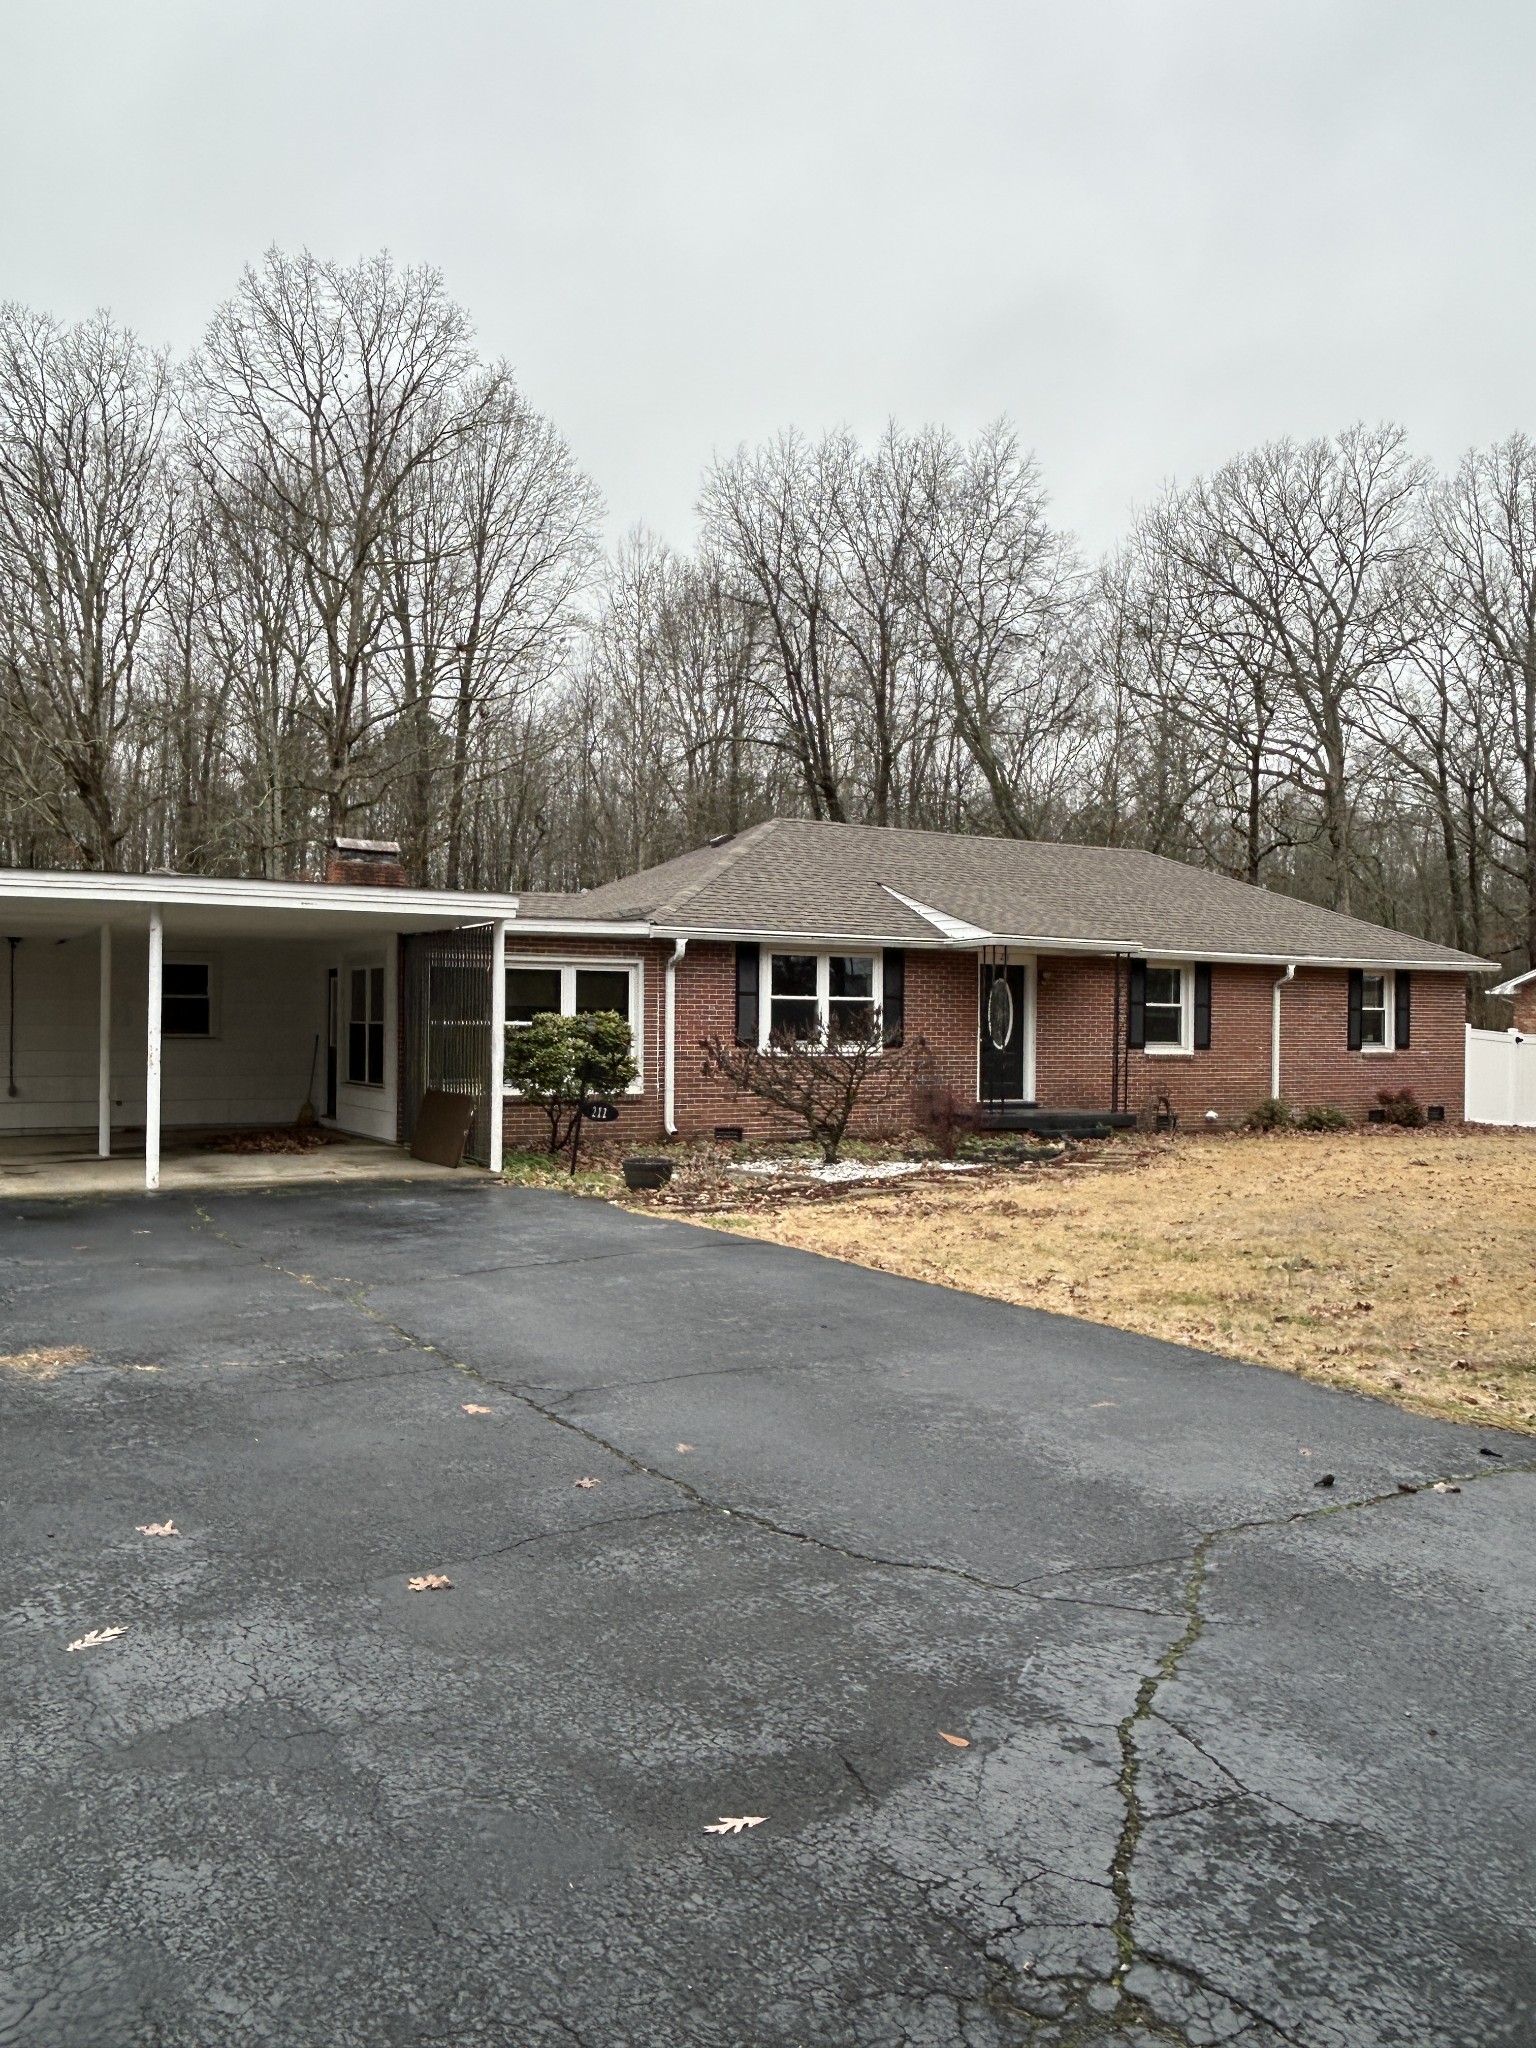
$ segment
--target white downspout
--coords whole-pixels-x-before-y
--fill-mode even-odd
[[[150,907],[148,958],[145,1159],[145,1185],[147,1190],[158,1190],[160,1176],[163,960],[163,911],[159,904]]]
[[[506,941],[510,921],[501,919],[493,925],[491,983],[489,1070],[489,1100],[488,1169],[493,1174],[500,1174],[503,1163],[504,1127],[504,1066],[506,1035]]]
[[[110,924],[102,923],[99,934],[98,1098],[98,1156],[108,1158],[111,1150],[111,1016],[112,966],[112,930]]]
[[[664,1038],[663,1056],[664,1078],[664,1132],[667,1137],[676,1136],[675,1089],[676,971],[687,950],[688,938],[681,937],[674,940],[674,949],[665,966]]]
[[[1281,989],[1295,978],[1296,965],[1291,963],[1273,984],[1272,1001],[1271,1087],[1269,1092],[1272,1100],[1280,1099],[1281,1075]]]

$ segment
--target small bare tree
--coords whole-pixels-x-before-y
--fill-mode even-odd
[[[887,1045],[877,1012],[868,1031],[857,1034],[843,1032],[830,1044],[822,1030],[802,1039],[777,1036],[766,1049],[739,1046],[714,1036],[701,1040],[705,1076],[725,1080],[737,1096],[748,1095],[764,1103],[785,1123],[803,1125],[810,1139],[822,1148],[824,1164],[834,1164],[851,1120],[859,1106],[912,1122],[915,1069],[927,1051],[920,1038],[907,1045]]]

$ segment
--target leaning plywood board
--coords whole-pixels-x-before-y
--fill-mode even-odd
[[[412,1156],[427,1162],[455,1168],[461,1163],[475,1107],[475,1098],[469,1095],[433,1089],[425,1092],[418,1110],[410,1150]]]

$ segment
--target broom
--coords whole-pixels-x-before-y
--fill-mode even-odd
[[[296,1122],[297,1128],[304,1129],[312,1126],[318,1121],[317,1112],[312,1100],[313,1084],[318,1055],[319,1034],[315,1033],[313,1052],[305,1099],[298,1112]]]

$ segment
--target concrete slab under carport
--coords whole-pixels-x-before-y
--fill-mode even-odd
[[[232,1152],[206,1149],[206,1132],[168,1130],[162,1138],[161,1192],[189,1193],[245,1188],[310,1186],[368,1182],[430,1182],[456,1179],[489,1179],[484,1170],[467,1162],[456,1170],[415,1159],[404,1148],[353,1136],[335,1137],[305,1152]],[[0,1135],[0,1199],[12,1194],[27,1201],[55,1198],[77,1199],[130,1194],[143,1188],[143,1151],[116,1152],[106,1160],[98,1156],[94,1133]]]
[[[52,1379],[0,1373],[0,1465],[13,1593],[0,1686],[0,2018],[8,2048],[245,2048],[430,2048],[738,2048],[1529,2048],[1536,1988],[1530,1447],[1189,1350],[663,1220],[477,1180],[408,1187],[298,1188],[0,1210],[0,1284],[10,1342],[91,1352]],[[768,1816],[737,1840],[703,1832],[724,1814]],[[67,1643],[102,1625],[123,1637],[75,1655]],[[452,1591],[411,1593],[419,1572],[450,1576]]]

